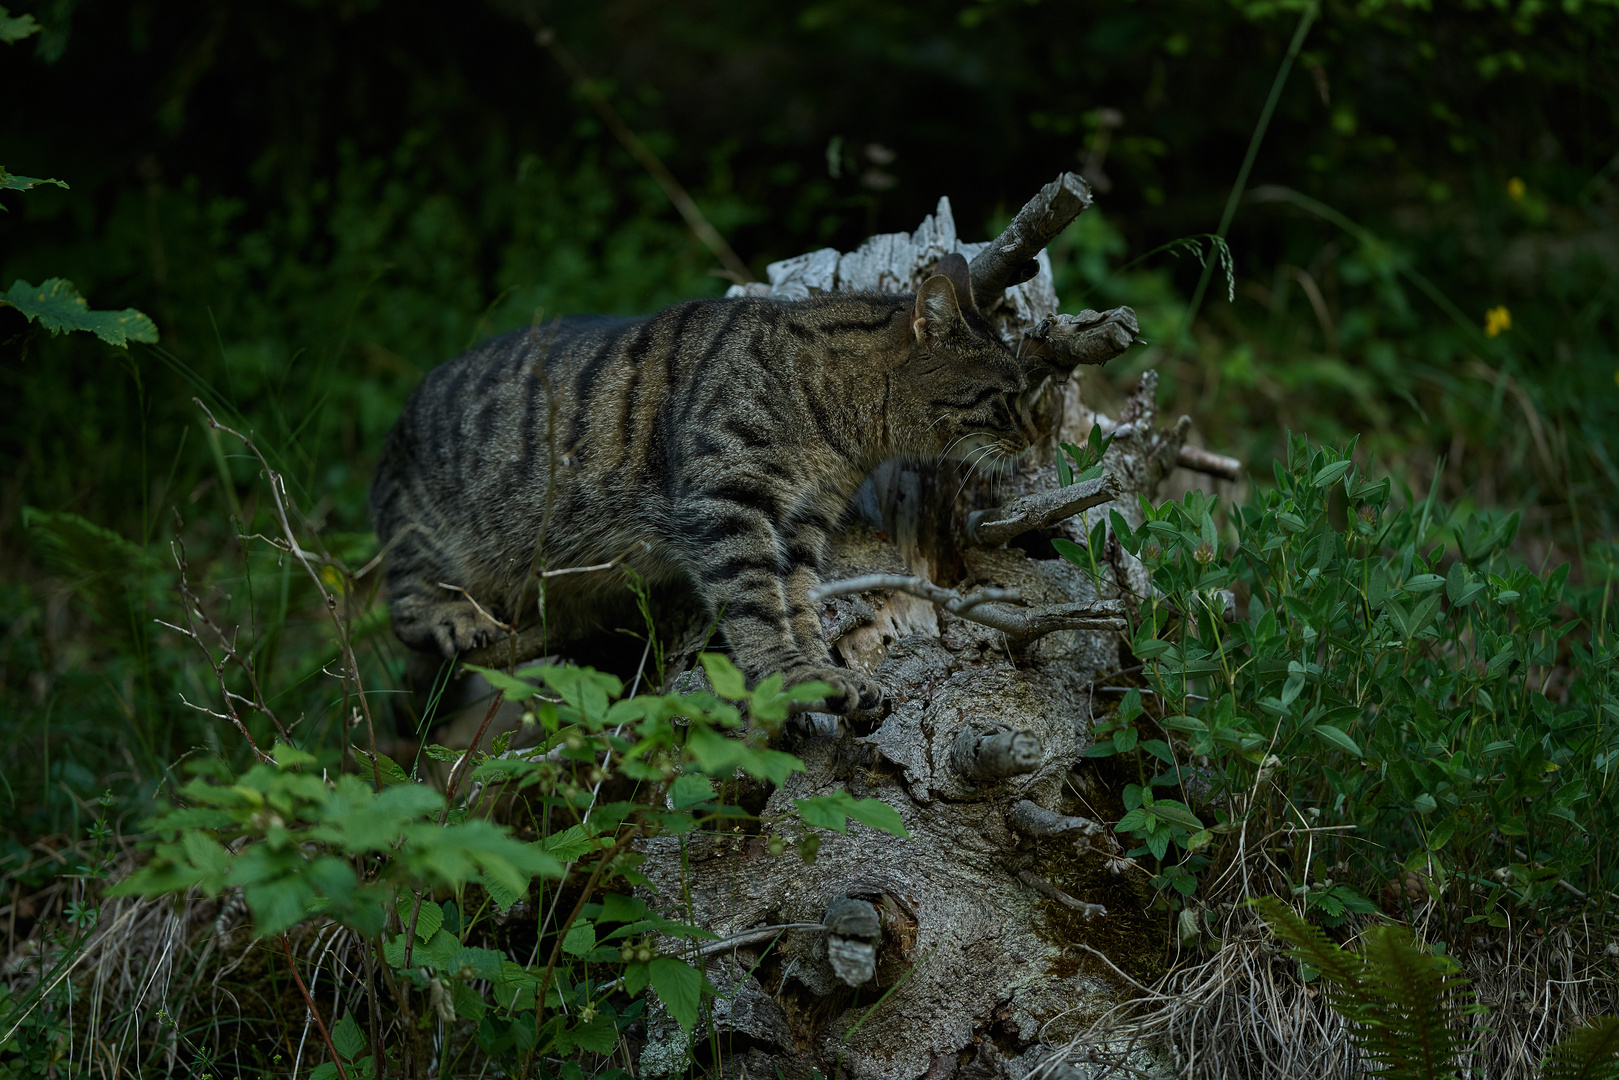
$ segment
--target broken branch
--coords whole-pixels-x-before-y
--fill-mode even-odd
[[[1076,364],[1095,366],[1102,365],[1120,354],[1138,340],[1139,326],[1134,311],[1127,306],[1101,312],[1087,309],[1076,315],[1058,314],[1045,317],[1022,334],[1022,354],[1037,356],[1063,371],[1071,370]]]
[[[913,577],[888,574],[873,574],[817,586],[809,591],[809,599],[816,603],[832,597],[885,589],[899,591],[928,600],[940,608],[963,619],[1003,631],[1009,648],[1018,649],[1043,636],[1061,630],[1121,630],[1126,628],[1122,602],[1114,600],[1050,605],[1026,610],[1003,605],[1021,601],[1021,596],[1014,590],[988,588],[968,595]]]
[[[975,300],[980,309],[986,309],[997,301],[1007,288],[1033,278],[1039,270],[1034,258],[1092,202],[1089,185],[1077,173],[1065,172],[1047,185],[1021,209],[1008,227],[971,261],[970,272]]]
[[[1119,480],[1109,472],[1093,480],[1045,491],[1016,500],[1004,507],[976,512],[969,516],[967,531],[972,542],[987,546],[1002,544],[1026,532],[1048,527],[1086,509],[1118,498],[1123,489]]]

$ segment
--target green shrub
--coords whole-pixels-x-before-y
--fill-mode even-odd
[[[1474,514],[1455,521],[1435,497],[1394,503],[1389,479],[1373,479],[1350,455],[1294,438],[1270,488],[1231,513],[1234,542],[1221,540],[1215,501],[1198,492],[1158,508],[1143,503],[1146,522],[1133,530],[1115,512],[1111,522],[1121,544],[1149,569],[1155,594],[1140,598],[1140,620],[1131,645],[1146,684],[1097,727],[1093,757],[1130,754],[1138,770],[1119,829],[1140,841],[1133,853],[1158,859],[1158,884],[1172,896],[1195,893],[1199,875],[1224,868],[1244,851],[1270,890],[1298,893],[1333,924],[1393,881],[1407,900],[1426,893],[1466,920],[1504,925],[1507,915],[1549,920],[1619,889],[1610,846],[1596,841],[1619,831],[1619,680],[1607,584],[1571,591],[1568,565],[1538,573],[1508,553],[1518,515]],[[1227,607],[1233,592],[1247,602],[1241,617]]]

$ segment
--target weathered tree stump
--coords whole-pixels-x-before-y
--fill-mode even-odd
[[[767,797],[764,820],[786,821],[795,799],[845,790],[893,805],[912,836],[904,840],[854,824],[847,835],[824,833],[812,864],[789,852],[771,858],[763,836],[698,834],[645,841],[651,903],[724,935],[782,923],[822,924],[708,958],[708,976],[723,991],[712,1015],[725,1075],[845,1075],[876,1080],[1022,1074],[1125,991],[1107,967],[1071,945],[1081,940],[1106,952],[1142,939],[1136,890],[1146,877],[1118,855],[1082,763],[1096,709],[1094,682],[1117,669],[1126,614],[1149,588],[1140,566],[1111,539],[1096,555],[1099,577],[1056,556],[1052,535],[1083,545],[1111,508],[1139,525],[1138,493],[1151,496],[1178,461],[1189,420],[1159,430],[1154,421],[1155,376],[1148,373],[1116,421],[1086,410],[1076,380],[1051,386],[1047,412],[1051,436],[1005,474],[969,476],[960,465],[884,464],[864,484],[822,590],[822,627],[843,662],[880,680],[892,697],[892,710],[874,717],[799,716],[782,739],[809,767]],[[1137,326],[1130,310],[1060,315],[1044,248],[1091,200],[1084,181],[1069,173],[1043,189],[996,242],[960,243],[946,198],[915,233],[874,237],[855,252],[819,251],[769,266],[769,283],[735,287],[732,292],[796,298],[836,290],[913,290],[943,255],[958,250],[969,258],[979,308],[1025,353],[1102,364],[1133,342]],[[1100,481],[1060,488],[1055,443],[1080,440],[1097,422],[1114,435]],[[666,1075],[709,1053],[707,1039],[691,1046],[670,1019],[654,1009],[640,1066],[647,1075]],[[779,829],[789,842],[805,827],[793,820]]]

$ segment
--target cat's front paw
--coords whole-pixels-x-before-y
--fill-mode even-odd
[[[793,673],[789,681],[793,685],[816,681],[826,683],[832,690],[823,701],[821,711],[839,714],[866,712],[878,709],[885,699],[885,692],[877,683],[849,669],[828,667],[802,669]]]
[[[441,654],[448,659],[455,659],[458,654],[487,646],[504,635],[504,629],[470,603],[441,604],[434,614],[432,625],[433,638]]]

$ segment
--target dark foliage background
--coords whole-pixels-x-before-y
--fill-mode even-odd
[[[1619,153],[1619,37],[1611,4],[1327,2],[1283,89],[1229,236],[1238,275],[1233,303],[1218,280],[1188,330],[1182,320],[1201,267],[1189,256],[1128,260],[1175,238],[1214,231],[1302,7],[1288,2],[946,0],[560,5],[378,3],[44,0],[29,9],[47,30],[3,53],[0,164],[72,185],[0,196],[0,282],[69,277],[98,308],[136,306],[157,319],[162,344],[122,352],[85,335],[52,338],[0,307],[0,696],[7,872],[53,873],[36,845],[74,827],[88,798],[111,785],[135,813],[174,760],[196,745],[235,750],[229,737],[178,704],[179,692],[205,693],[191,656],[151,619],[174,612],[169,539],[185,536],[197,576],[233,595],[284,713],[336,730],[320,667],[331,655],[303,583],[272,556],[241,551],[261,498],[256,469],[201,426],[193,395],[254,430],[335,547],[366,553],[364,490],[381,438],[421,373],[482,336],[569,311],[639,312],[725,288],[714,261],[533,35],[523,15],[545,20],[758,276],[770,260],[916,225],[948,193],[963,234],[987,236],[1058,170],[1090,168],[1100,200],[1052,251],[1068,308],[1134,303],[1150,343],[1086,384],[1104,408],[1146,366],[1161,370],[1167,410],[1192,413],[1211,447],[1243,456],[1262,483],[1290,428],[1329,443],[1361,434],[1360,450],[1421,495],[1433,480],[1455,506],[1523,510],[1522,548],[1535,566],[1574,560],[1573,581],[1601,588],[1613,576],[1619,365],[1614,349]],[[398,670],[386,631],[364,637],[368,662]],[[1486,310],[1508,310],[1512,328],[1486,336]]]

